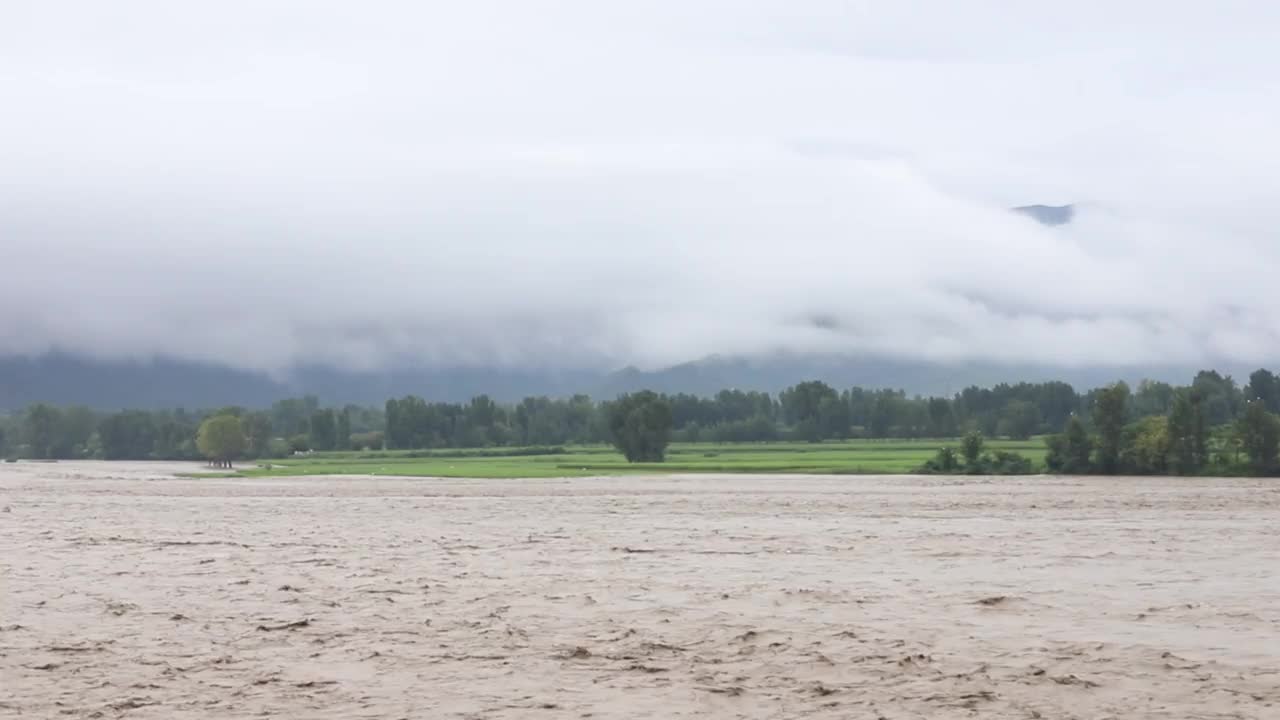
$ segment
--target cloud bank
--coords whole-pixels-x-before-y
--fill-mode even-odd
[[[1280,10],[1267,3],[1076,3],[1068,14],[1004,3],[700,2],[658,1],[623,9],[594,2],[351,3],[234,1],[215,4],[48,2],[8,11],[0,27],[0,201],[0,354],[35,354],[52,348],[110,358],[164,355],[276,372],[303,362],[365,369],[407,364],[654,367],[709,355],[773,352],[872,353],[942,361],[984,360],[1065,365],[1274,361],[1280,354],[1280,247],[1273,241],[1280,93],[1272,69],[1280,58]],[[1073,224],[1048,229],[1007,211],[1012,204],[1082,202]]]

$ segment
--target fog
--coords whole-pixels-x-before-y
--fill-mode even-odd
[[[406,363],[654,367],[706,356],[773,352],[873,353],[946,362],[980,360],[1055,364],[1264,363],[1280,354],[1280,251],[1272,237],[1277,221],[1280,7],[1258,2],[1078,2],[1068,8],[997,2],[653,2],[629,5],[585,2],[220,2],[47,2],[0,10],[0,354],[33,354],[55,349],[107,358],[177,357],[274,372],[304,362],[365,369]],[[1046,228],[1007,209],[1013,205],[1078,203],[1073,224]]]

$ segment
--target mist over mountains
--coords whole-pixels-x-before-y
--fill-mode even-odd
[[[282,398],[312,394],[331,404],[381,405],[387,398],[413,394],[433,400],[459,402],[484,393],[502,403],[540,395],[563,397],[580,393],[603,399],[638,389],[706,395],[728,388],[774,392],[804,380],[818,379],[837,387],[896,388],[915,394],[949,395],[971,385],[992,385],[1003,382],[1062,380],[1084,389],[1123,379],[1131,382],[1143,379],[1185,382],[1199,367],[1173,365],[1115,365],[1053,366],[1030,363],[967,362],[943,363],[870,354],[862,355],[776,352],[747,357],[718,355],[648,371],[629,366],[616,370],[565,369],[465,366],[356,371],[321,365],[296,367],[284,373],[271,374],[158,356],[149,360],[104,360],[57,351],[31,357],[0,357],[0,410],[15,410],[35,402],[88,405],[94,409],[241,406],[262,407]],[[1027,205],[1012,210],[1051,228],[1072,222],[1075,206]],[[1218,368],[1242,376],[1249,368]]]
[[[592,2],[423,4],[394,0],[355,19],[345,5],[292,0],[182,5],[144,0],[126,12],[104,3],[33,3],[1,24],[0,239],[6,273],[0,281],[0,406],[46,399],[105,407],[252,404],[312,391],[328,401],[376,402],[410,392],[434,399],[585,392],[599,397],[639,386],[707,392],[729,385],[774,390],[808,378],[929,393],[986,383],[1055,376],[1079,385],[1145,376],[1185,379],[1191,370],[1273,367],[1280,356],[1280,247],[1273,238],[1280,211],[1269,195],[1280,148],[1272,139],[1280,114],[1272,67],[1280,5],[1252,2],[1218,13],[1194,4],[1120,5],[954,4],[920,3],[642,3],[628,9]]]

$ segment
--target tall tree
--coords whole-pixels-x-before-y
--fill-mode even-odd
[[[319,399],[313,395],[308,395],[302,398],[289,398],[275,402],[270,410],[272,425],[276,432],[284,436],[289,436],[309,432],[309,423],[311,416],[319,407]]]
[[[982,453],[984,446],[984,438],[980,432],[974,431],[965,435],[962,441],[962,454],[964,458],[966,468],[972,473],[976,473],[980,467]]]
[[[1129,394],[1129,388],[1125,383],[1120,382],[1103,389],[1097,395],[1093,409],[1093,423],[1098,435],[1098,470],[1104,474],[1116,474],[1120,468],[1120,458],[1124,445],[1123,436],[1126,419],[1126,404]]]
[[[385,420],[384,443],[388,449],[399,449],[407,447],[405,443],[406,430],[401,413],[401,400],[394,398],[390,398],[385,402],[384,415]]]
[[[900,416],[900,407],[904,401],[900,394],[893,391],[885,390],[878,393],[871,408],[870,424],[871,436],[877,438],[885,438],[889,437],[898,421]]]
[[[62,415],[58,408],[45,404],[36,404],[29,407],[24,414],[23,423],[23,435],[32,458],[40,459],[57,458],[59,449]]]
[[[246,453],[251,457],[263,457],[268,454],[270,441],[272,437],[272,429],[271,416],[264,412],[249,412],[240,417],[247,441]]]
[[[1024,440],[1029,438],[1039,430],[1041,419],[1041,414],[1035,403],[1025,400],[1011,400],[1005,407],[998,427],[1002,434],[1018,440]]]
[[[1245,392],[1247,400],[1257,400],[1262,401],[1266,410],[1272,413],[1280,413],[1280,378],[1267,369],[1259,369],[1251,373]]]
[[[461,434],[465,445],[480,446],[501,443],[506,433],[505,412],[487,395],[480,395],[473,398],[462,412],[464,426]]]
[[[1181,390],[1174,395],[1167,421],[1167,431],[1169,446],[1169,465],[1174,472],[1180,475],[1188,475],[1198,473],[1204,465],[1204,457],[1200,442],[1201,429],[1203,424],[1196,397],[1191,391]]]
[[[943,438],[954,437],[957,432],[956,420],[951,401],[946,398],[933,397],[928,400],[927,406],[929,435],[936,438]]]
[[[655,393],[646,390],[621,396],[609,406],[609,423],[613,443],[629,462],[660,462],[664,461],[672,424],[671,410],[666,401]]]
[[[193,459],[201,456],[194,440],[199,429],[196,420],[183,411],[179,410],[174,412],[162,412],[153,419],[155,426],[155,437],[152,454],[158,459]]]
[[[847,436],[849,422],[848,405],[840,400],[839,394],[827,384],[819,381],[805,381],[785,390],[779,395],[785,420],[793,425],[799,438],[812,442],[816,442],[826,438]]]
[[[1162,474],[1167,471],[1170,454],[1170,447],[1167,418],[1159,415],[1144,417],[1132,426],[1126,429],[1126,440],[1121,462],[1126,471],[1142,475]]]
[[[1062,434],[1052,436],[1047,440],[1048,448],[1046,459],[1046,465],[1051,472],[1066,474],[1087,474],[1093,470],[1091,460],[1093,444],[1086,429],[1078,417],[1073,415],[1068,419],[1065,430]]]
[[[1074,388],[1068,383],[1054,381],[1041,384],[1038,388],[1036,395],[1037,401],[1044,423],[1052,430],[1064,429],[1069,419],[1080,407],[1080,399]]]
[[[850,425],[850,413],[848,404],[842,400],[834,393],[819,400],[816,419],[820,436],[824,439],[844,439],[849,437]]]
[[[135,410],[122,412],[107,417],[99,424],[98,433],[104,458],[109,460],[122,459],[146,459],[154,456],[156,429],[151,413]]]
[[[351,442],[351,411],[350,407],[345,407],[337,413],[336,423],[335,444],[335,449],[340,450],[345,450],[349,449]]]
[[[243,453],[247,442],[240,419],[232,415],[216,415],[205,420],[201,425],[197,435],[197,445],[201,453],[209,459],[211,463],[217,466],[230,468],[234,460],[240,457]]]
[[[431,447],[436,439],[442,437],[446,428],[438,427],[439,413],[433,411],[422,398],[415,396],[406,396],[400,399],[389,399],[386,404],[385,417],[386,424],[385,441],[389,449],[411,449]]]
[[[1247,403],[1244,414],[1236,423],[1235,433],[1240,445],[1248,459],[1251,471],[1257,475],[1266,475],[1275,471],[1277,463],[1277,453],[1280,448],[1280,422],[1275,415],[1268,412],[1262,400]]]
[[[333,450],[336,444],[336,421],[334,411],[330,408],[314,411],[310,419],[308,435],[311,449],[322,451]]]
[[[1230,422],[1238,416],[1242,408],[1244,396],[1231,376],[1224,376],[1215,371],[1200,371],[1193,380],[1192,389],[1199,399],[1207,425],[1215,426]]]
[[[71,406],[63,409],[61,421],[60,436],[57,453],[57,457],[84,457],[91,438],[99,422],[98,415],[89,408],[82,406]]]
[[[1158,415],[1162,416],[1167,414],[1170,410],[1175,392],[1174,387],[1168,383],[1148,380],[1142,380],[1131,398],[1130,405],[1133,414],[1139,417]]]

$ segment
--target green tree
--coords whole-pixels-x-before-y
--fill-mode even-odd
[[[1163,416],[1148,416],[1126,429],[1126,440],[1121,462],[1126,471],[1146,475],[1166,473],[1169,467],[1170,443],[1167,418]]]
[[[1086,474],[1092,471],[1091,457],[1093,449],[1093,443],[1086,429],[1077,416],[1072,415],[1068,420],[1065,430],[1062,434],[1050,436],[1047,441],[1048,449],[1046,456],[1046,465],[1050,472],[1065,474]]]
[[[944,446],[937,451],[933,459],[927,461],[922,469],[925,472],[933,473],[950,474],[956,473],[960,468],[960,464],[954,448]]]
[[[1036,396],[1036,402],[1046,426],[1054,430],[1063,429],[1071,416],[1080,408],[1080,399],[1074,388],[1069,384],[1055,381],[1041,384],[1037,387]]]
[[[155,438],[153,446],[153,455],[158,459],[193,459],[201,456],[195,442],[195,438],[198,431],[198,423],[181,410],[159,414],[152,419],[155,425]]]
[[[621,396],[609,406],[609,426],[613,443],[629,462],[662,462],[665,458],[665,453],[672,425],[671,409],[666,401],[655,393],[646,390]]]
[[[90,408],[82,406],[71,406],[63,409],[56,457],[86,457],[90,439],[97,427],[99,418]]]
[[[31,456],[37,459],[47,459],[57,457],[59,448],[62,414],[58,408],[43,403],[30,406],[23,415],[23,435]]]
[[[1129,404],[1131,414],[1137,417],[1143,417],[1155,415],[1161,416],[1166,415],[1171,407],[1175,391],[1173,386],[1164,382],[1148,380],[1142,380],[1132,395]]]
[[[1267,369],[1259,369],[1250,374],[1249,382],[1245,389],[1246,399],[1262,401],[1266,410],[1272,413],[1280,413],[1280,378]]]
[[[1251,472],[1257,475],[1268,475],[1275,471],[1277,463],[1277,453],[1280,448],[1280,424],[1276,416],[1268,412],[1263,401],[1256,400],[1246,404],[1245,413],[1235,424],[1235,435],[1248,460]]]
[[[904,398],[897,392],[885,390],[878,393],[871,407],[870,416],[870,424],[871,436],[877,438],[887,438],[899,422]]]
[[[850,423],[850,414],[849,405],[833,393],[831,396],[824,397],[819,401],[817,419],[819,431],[823,439],[844,439],[849,437]]]
[[[1180,475],[1192,475],[1200,472],[1208,461],[1208,433],[1199,394],[1192,390],[1183,390],[1177,392],[1174,396],[1168,417],[1167,428],[1169,443],[1169,464],[1172,471]]]
[[[797,438],[816,443],[822,439],[847,437],[849,425],[849,406],[832,387],[820,381],[806,381],[782,391],[780,398],[785,422],[795,427]]]
[[[964,459],[966,468],[969,472],[974,473],[978,472],[981,466],[981,458],[984,447],[984,439],[981,433],[976,431],[966,434],[962,441],[961,449]]]
[[[385,440],[388,449],[405,449],[424,448],[439,444],[438,439],[443,429],[440,414],[422,398],[415,396],[407,396],[400,399],[389,399],[386,404],[385,415]]]
[[[197,434],[197,448],[214,466],[230,468],[234,460],[243,454],[247,441],[240,419],[233,415],[216,415],[205,420],[201,425]]]
[[[266,457],[270,451],[270,442],[272,438],[272,426],[270,414],[263,412],[250,412],[241,417],[242,425],[246,435],[247,443],[246,452],[249,457]]]
[[[1200,371],[1193,380],[1192,389],[1199,399],[1207,424],[1215,426],[1230,422],[1239,415],[1243,405],[1244,396],[1231,376],[1224,376],[1215,371]]]
[[[1035,403],[1025,400],[1013,400],[1005,405],[998,427],[1001,433],[1013,439],[1020,440],[1026,440],[1038,431],[1041,423],[1041,414]]]
[[[335,442],[335,449],[342,450],[346,450],[350,448],[351,440],[351,407],[344,407],[337,415],[337,422]]]
[[[402,415],[402,399],[390,398],[386,401],[384,410],[385,426],[384,435],[386,447],[390,449],[398,449],[407,448],[407,427]]]
[[[98,426],[98,437],[104,459],[112,460],[121,459],[147,459],[154,456],[156,429],[151,413],[134,410],[121,412],[107,417]]]
[[[312,413],[309,424],[309,435],[311,448],[320,451],[333,450],[336,444],[337,426],[334,410],[330,409],[322,409]]]
[[[278,434],[285,436],[308,432],[311,415],[319,408],[319,399],[311,394],[301,398],[291,398],[278,401],[273,404],[270,413],[273,427]]]
[[[1126,404],[1129,394],[1129,388],[1125,383],[1120,382],[1103,389],[1098,393],[1093,405],[1093,421],[1098,437],[1097,451],[1099,471],[1104,474],[1116,474],[1120,469],[1120,459],[1123,448],[1123,438],[1126,416]]]
[[[995,452],[985,455],[983,459],[984,471],[995,475],[1024,475],[1033,473],[1034,467],[1032,461],[1019,453],[997,449]]]
[[[939,438],[947,438],[954,437],[957,433],[957,424],[951,401],[945,398],[933,397],[927,401],[928,427],[929,436]]]

